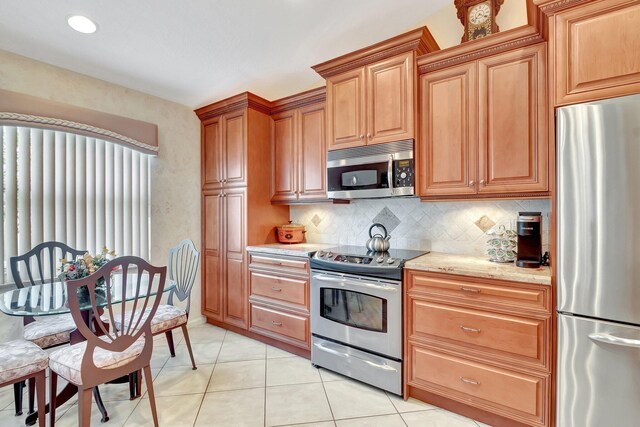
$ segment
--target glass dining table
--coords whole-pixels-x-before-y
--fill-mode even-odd
[[[0,311],[6,315],[13,316],[31,318],[36,321],[37,317],[66,314],[70,313],[68,302],[69,298],[66,284],[63,280],[50,283],[46,283],[10,290],[0,294]],[[97,289],[95,293],[95,305],[99,312],[94,313],[93,305],[87,291],[79,295],[79,303],[85,323],[91,326],[94,316],[103,314],[103,309],[109,305],[113,306],[131,301],[137,298],[158,293],[158,279],[151,283],[143,276],[139,283],[137,273],[129,273],[124,288],[122,285],[122,276],[116,272],[112,277],[113,282],[108,296],[104,290]],[[78,388],[69,382],[58,394],[56,400],[56,407],[63,405],[78,392]],[[93,391],[96,403],[102,414],[102,421],[106,422],[109,418],[97,387]],[[70,344],[73,345],[86,340],[77,329],[70,333]],[[27,415],[25,425],[34,425],[38,418],[38,411]],[[175,282],[167,279],[163,291],[168,292],[175,288]],[[129,377],[124,377],[115,382],[121,383],[129,382]],[[48,404],[45,412],[49,410]]]

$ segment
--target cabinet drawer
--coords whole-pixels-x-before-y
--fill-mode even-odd
[[[263,254],[250,253],[250,268],[266,268],[266,269],[282,271],[286,270],[295,274],[303,274],[308,276],[309,272],[309,258],[292,258],[271,256]]]
[[[525,309],[549,312],[550,300],[550,286],[524,284],[513,282],[506,282],[487,279],[463,280],[451,275],[434,274],[430,275],[409,271],[408,292],[414,292],[424,295],[448,299],[453,298],[459,301],[475,304],[480,303],[486,303],[491,305],[498,304],[502,306],[517,307]]]
[[[411,310],[413,317],[412,329],[409,338],[434,337],[453,341],[458,343],[479,346],[485,349],[498,351],[512,357],[529,359],[536,363],[542,364],[546,361],[545,352],[546,334],[545,321],[494,313],[439,304],[420,300],[412,299],[411,304]]]
[[[251,309],[251,330],[301,347],[305,348],[309,348],[309,318],[307,317],[285,312],[264,306],[252,304]]]
[[[303,306],[308,310],[308,291],[309,287],[308,280],[299,278],[294,278],[272,275],[255,271],[251,271],[250,276],[250,281],[251,295],[257,295],[291,303]]]
[[[410,344],[409,354],[410,362],[409,384],[449,398],[454,399],[531,425],[543,425],[545,416],[544,395],[549,377],[545,375],[536,376],[503,369],[480,363],[473,362],[457,357]]]

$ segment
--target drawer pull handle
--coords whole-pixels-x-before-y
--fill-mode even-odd
[[[481,384],[479,381],[477,381],[463,377],[460,377],[460,380],[465,383],[478,386]]]
[[[464,292],[477,293],[479,293],[482,292],[478,289],[473,288],[461,287],[460,290]]]
[[[477,333],[479,333],[482,331],[479,329],[473,328],[462,326],[464,325],[460,325],[460,329],[464,330],[465,331]]]
[[[281,325],[282,327],[282,323],[280,322],[272,321],[272,325],[280,327]]]
[[[282,290],[281,288],[273,287],[272,286],[271,290],[277,292],[281,292]]]

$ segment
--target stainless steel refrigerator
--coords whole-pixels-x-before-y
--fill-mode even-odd
[[[558,263],[557,280],[558,339],[558,384],[557,427],[640,427],[640,94],[618,98],[564,107],[557,110],[557,183],[558,187],[557,222]]]

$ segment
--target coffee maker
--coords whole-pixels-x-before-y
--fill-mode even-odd
[[[517,223],[517,255],[516,264],[518,267],[531,268],[537,268],[541,266],[542,262],[542,235],[541,231],[542,221],[542,217],[541,212],[519,212]]]

